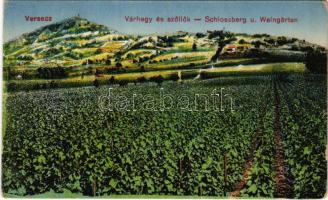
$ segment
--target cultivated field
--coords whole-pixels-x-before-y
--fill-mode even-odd
[[[99,98],[109,93],[109,86],[81,88],[42,90],[26,92],[14,92],[6,94],[6,123],[3,148],[3,189],[7,196],[49,194],[69,192],[69,196],[74,194],[95,196],[106,195],[150,195],[164,197],[160,195],[222,197],[226,196],[259,197],[319,198],[324,196],[326,185],[326,163],[325,158],[327,113],[326,112],[326,83],[325,76],[305,74],[281,74],[227,77],[215,78],[207,80],[190,80],[183,83],[170,81],[164,82],[161,86],[165,94],[171,94],[176,103],[178,95],[185,95],[190,99],[189,103],[175,104],[172,109],[161,111],[160,87],[153,83],[146,83],[125,87],[113,86],[112,93],[131,97],[135,94],[153,95],[155,104],[153,111],[143,109],[148,100],[137,98],[135,104],[136,111],[110,111],[99,102]],[[206,110],[206,100],[199,98],[196,111],[195,94],[212,94],[214,90],[221,91],[222,87],[225,95],[217,110]],[[187,104],[189,109],[183,111]]]
[[[56,87],[63,88],[69,87],[92,86],[95,79],[97,79],[101,85],[112,85],[114,84],[109,82],[112,77],[117,81],[124,81],[124,82],[136,84],[140,82],[139,78],[145,78],[145,82],[152,81],[149,79],[160,76],[165,80],[176,80],[181,79],[181,81],[189,79],[194,79],[198,77],[202,79],[212,78],[226,76],[247,75],[281,73],[302,73],[306,71],[304,64],[295,62],[281,63],[255,64],[248,64],[242,65],[238,63],[248,63],[249,61],[254,62],[254,59],[250,60],[246,59],[241,59],[234,62],[238,65],[223,67],[217,67],[217,65],[203,65],[203,70],[197,67],[189,69],[165,69],[161,70],[159,69],[142,72],[125,72],[109,74],[103,74],[102,76],[98,77],[94,75],[83,75],[79,74],[66,78],[45,80],[45,79],[15,80],[5,81],[5,89],[12,91],[33,90],[43,88],[51,88],[50,85],[52,82],[56,84]],[[222,60],[221,65],[229,64],[230,63]]]

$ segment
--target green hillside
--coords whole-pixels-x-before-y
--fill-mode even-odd
[[[299,39],[282,36],[271,36],[267,34],[256,34],[252,35],[221,30],[208,31],[203,33],[190,33],[182,31],[164,35],[126,35],[78,16],[76,16],[40,28],[30,33],[26,33],[4,45],[4,79],[8,81],[35,80],[63,79],[90,76],[100,77],[119,74],[153,71],[195,69],[212,67],[233,66],[241,64],[252,64],[286,62],[304,62],[308,51],[325,52],[324,48]]]

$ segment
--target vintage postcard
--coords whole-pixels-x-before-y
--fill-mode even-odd
[[[157,198],[290,198],[294,199],[325,198],[327,184],[327,4],[323,1],[74,1],[31,1],[8,0],[3,3],[2,130],[1,189],[3,198]]]

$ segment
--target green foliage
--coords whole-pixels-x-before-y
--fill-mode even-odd
[[[192,48],[193,51],[197,51],[197,44],[195,43],[193,43]]]
[[[233,36],[233,33],[227,31],[221,30],[216,30],[212,31],[208,31],[209,35],[208,34],[208,39],[212,39],[216,37],[219,37],[219,39],[230,38]]]
[[[62,46],[61,48],[51,48],[45,51],[44,54],[45,57],[51,57],[56,55],[62,52],[63,52]]]
[[[121,63],[119,62],[118,61],[115,65],[117,69],[119,69],[123,67]]]
[[[308,50],[306,55],[305,64],[307,68],[310,72],[317,73],[327,74],[327,54],[326,52],[319,49],[312,49],[312,48]]]
[[[6,100],[7,119],[3,141],[2,180],[4,193],[20,196],[27,195],[62,193],[70,196],[72,192],[87,195],[180,195],[223,196],[234,189],[235,185],[241,180],[246,161],[249,157],[254,137],[258,129],[262,131],[256,139],[260,143],[254,152],[254,159],[245,188],[241,192],[242,197],[273,197],[275,186],[274,150],[275,144],[273,131],[275,114],[273,97],[272,82],[276,77],[272,75],[265,75],[241,81],[235,77],[229,82],[223,82],[224,78],[178,84],[174,82],[162,82],[166,92],[174,97],[184,94],[191,98],[196,94],[209,94],[222,86],[235,100],[235,112],[229,110],[229,100],[224,105],[225,111],[204,111],[205,100],[199,100],[199,111],[192,111],[177,109],[154,112],[142,110],[144,99],[135,99],[136,111],[124,112],[103,110],[99,105],[98,97],[109,94],[107,87],[65,89],[11,93]],[[290,184],[293,198],[318,198],[324,196],[326,179],[326,163],[324,155],[326,144],[326,98],[317,98],[325,96],[326,83],[314,75],[290,75],[286,81],[279,83],[279,93],[281,97],[281,125],[285,160],[288,178],[293,180]],[[158,87],[151,84],[125,87],[115,87],[114,93],[130,96],[134,94],[152,94],[159,102]],[[226,184],[224,178],[225,170],[224,166],[225,154],[227,158],[226,168],[227,176]],[[263,108],[266,104],[267,110],[261,123]]]
[[[197,34],[196,32],[196,37],[198,38],[202,38],[206,36],[204,33],[202,33],[198,32]]]
[[[157,76],[156,76],[149,78],[149,81],[157,83],[159,85],[161,85],[163,83],[164,79],[161,75]]]
[[[241,110],[233,113],[227,110],[224,114],[217,112],[192,112],[175,109],[162,112],[150,112],[139,110],[135,112],[111,112],[101,110],[98,104],[98,95],[108,94],[108,88],[102,87],[97,89],[91,88],[62,89],[55,92],[51,91],[24,93],[17,93],[8,97],[7,106],[10,110],[4,141],[3,168],[3,186],[6,193],[25,195],[30,195],[42,193],[52,190],[58,193],[67,190],[74,192],[80,192],[86,195],[92,195],[94,181],[97,195],[128,194],[199,195],[223,196],[225,188],[223,181],[223,161],[224,147],[239,150],[229,156],[229,181],[227,185],[231,188],[240,177],[253,133],[256,127],[258,116],[251,112],[243,112],[249,109],[248,104],[255,105],[262,100],[254,101],[253,96],[259,95],[261,90],[255,90],[248,86],[241,86],[244,92],[238,92],[245,107]],[[208,80],[205,85],[193,84],[187,84],[181,85],[174,82],[163,83],[168,93],[177,96],[183,91],[191,98],[195,93],[212,92],[216,84]],[[132,86],[126,87],[117,87],[115,92],[128,94],[139,93],[143,94],[150,93],[158,99],[158,86]],[[136,101],[136,106],[142,105],[143,99]]]
[[[281,36],[277,38],[277,42],[279,46],[280,44],[280,46],[288,43],[288,41],[286,37],[282,36]]]
[[[137,77],[137,81],[140,83],[143,83],[147,81],[147,79],[143,76],[138,78]]]
[[[242,39],[237,42],[240,44],[246,44],[246,41],[243,39]]]
[[[254,40],[256,41],[252,41],[251,44],[255,46],[255,48],[260,48],[260,45],[267,45],[265,43],[259,40]]]
[[[253,37],[256,38],[266,37],[270,37],[270,35],[268,34],[254,34]]]
[[[18,56],[19,61],[20,60],[29,61],[33,60],[33,57],[29,55],[21,55],[23,56]]]
[[[48,79],[60,78],[64,78],[67,77],[67,73],[63,67],[57,66],[59,67],[42,67],[37,69],[38,75],[39,78]]]
[[[99,83],[98,79],[95,79],[93,82],[94,87],[99,87],[100,83]]]
[[[326,109],[326,98],[317,98],[320,97],[326,96],[326,92],[322,90],[326,85],[325,81],[315,81],[295,82],[295,77],[289,77],[289,82],[294,83],[289,87],[282,87],[281,95],[283,96],[282,101],[282,125],[284,136],[284,146],[287,150],[285,152],[285,159],[288,166],[287,176],[291,180],[293,180],[292,189],[294,198],[321,198],[324,196],[326,189],[326,183],[327,165],[325,159],[326,140],[327,120],[324,113]]]

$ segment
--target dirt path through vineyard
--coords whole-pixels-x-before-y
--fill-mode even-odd
[[[260,144],[260,142],[259,138],[262,134],[263,128],[264,130],[264,125],[263,121],[267,112],[267,107],[268,107],[267,103],[264,103],[261,110],[262,111],[262,115],[261,115],[258,128],[257,128],[251,144],[251,150],[244,168],[243,173],[242,180],[235,185],[234,191],[230,193],[230,196],[233,197],[240,197],[240,191],[245,187],[249,177],[250,171],[252,167],[253,163],[254,155]]]
[[[290,190],[289,186],[285,173],[284,154],[282,140],[281,126],[280,115],[281,105],[280,98],[277,87],[277,83],[275,81],[274,86],[274,90],[275,112],[274,132],[275,150],[275,161],[274,161],[276,173],[275,182],[275,192],[274,196],[280,198],[287,198]]]
[[[281,128],[280,115],[281,106],[280,102],[280,98],[277,87],[277,83],[274,81],[274,97],[273,95],[274,101],[275,112],[274,121],[274,138],[275,144],[274,155],[275,161],[274,159],[275,171],[276,174],[275,179],[275,191],[274,196],[276,197],[283,198],[287,198],[290,190],[288,182],[285,174],[284,153],[283,149]],[[267,109],[267,103],[263,109],[263,114],[260,121],[259,126],[256,131],[256,133],[252,142],[252,146],[249,158],[248,159],[244,168],[242,180],[236,184],[234,191],[230,193],[230,197],[240,197],[240,191],[245,188],[253,164],[254,154],[259,146],[259,142],[258,137],[262,134],[263,126],[263,122]]]

